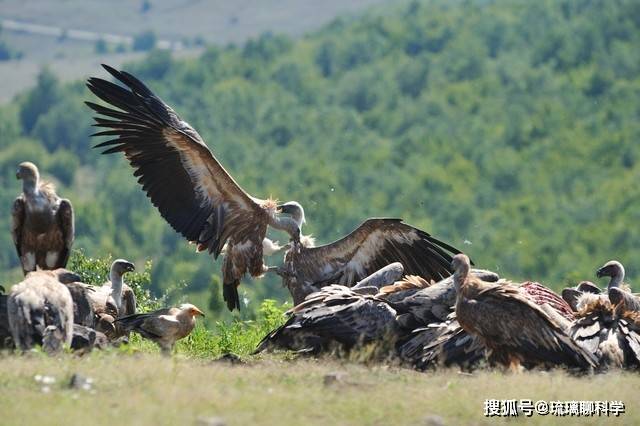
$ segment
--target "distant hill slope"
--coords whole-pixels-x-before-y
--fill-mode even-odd
[[[470,253],[477,264],[516,279],[535,279],[557,287],[578,279],[594,279],[594,269],[613,257],[626,264],[631,284],[639,274],[640,230],[635,224],[640,216],[640,49],[640,9],[636,1],[559,1],[525,2],[510,0],[497,2],[415,2],[386,17],[373,14],[351,21],[338,20],[298,42],[285,36],[266,35],[235,48],[210,48],[198,59],[176,61],[161,51],[125,68],[142,78],[200,132],[216,155],[244,188],[255,195],[299,200],[307,209],[308,231],[325,243],[345,234],[368,216],[399,216]],[[13,176],[16,163],[29,158],[61,182],[60,193],[74,200],[77,211],[77,245],[93,255],[111,252],[118,257],[154,259],[154,289],[159,291],[184,278],[192,302],[207,297],[219,271],[206,255],[198,255],[167,226],[140,190],[123,158],[105,158],[89,148],[90,114],[81,101],[91,98],[81,81],[65,87],[43,74],[38,88],[0,111],[0,176],[3,180],[0,203],[8,210],[18,187]],[[261,297],[286,295],[276,279],[267,279],[244,286],[250,307]],[[0,233],[0,264],[15,271],[17,262],[8,233]],[[6,214],[0,227],[8,230]]]
[[[143,55],[139,53],[115,54],[116,44],[109,45],[112,54],[95,53],[94,43],[74,40],[73,31],[87,31],[133,37],[145,31],[153,31],[159,39],[184,44],[184,55],[193,57],[202,50],[197,47],[203,42],[224,45],[228,43],[241,43],[264,32],[269,31],[297,36],[316,29],[338,16],[360,12],[369,6],[387,3],[404,3],[404,0],[221,0],[208,1],[192,0],[123,0],[108,2],[93,0],[82,1],[76,0],[58,1],[36,0],[27,1],[3,0],[0,7],[0,27],[3,19],[46,26],[45,31],[53,34],[49,36],[13,31],[6,27],[0,37],[22,56],[21,60],[0,61],[0,104],[9,101],[15,94],[32,86],[42,65],[47,63],[59,77],[67,81],[85,77],[96,64],[105,61],[119,65],[132,58],[141,59]]]

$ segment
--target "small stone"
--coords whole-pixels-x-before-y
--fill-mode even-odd
[[[347,375],[346,373],[340,372],[333,372],[325,375],[323,379],[323,382],[325,386],[331,385],[336,383],[343,382]]]
[[[74,373],[69,383],[69,388],[90,391],[92,387],[93,379],[89,377],[86,377],[78,373]]]
[[[199,417],[197,420],[196,425],[199,426],[226,426],[226,424],[225,420],[219,417]]]
[[[423,420],[423,425],[426,426],[444,426],[445,424],[444,420],[441,416],[435,415],[427,415]]]

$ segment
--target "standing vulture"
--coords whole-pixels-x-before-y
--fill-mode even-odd
[[[73,303],[70,293],[65,285],[58,281],[57,275],[52,271],[36,271],[28,274],[22,282],[13,286],[8,299],[7,308],[9,323],[14,343],[21,350],[27,350],[36,345],[41,345],[47,353],[54,353],[70,345],[73,334]]]
[[[299,238],[299,226],[289,217],[279,217],[276,201],[255,198],[244,191],[220,164],[198,133],[140,81],[129,73],[103,65],[108,72],[127,87],[126,88],[99,78],[90,78],[87,85],[94,94],[112,107],[108,107],[89,102],[85,103],[98,114],[95,126],[107,129],[93,135],[114,137],[96,147],[109,147],[103,154],[122,152],[135,170],[134,174],[149,198],[172,228],[197,246],[198,251],[206,250],[217,259],[226,243],[223,265],[223,295],[229,309],[240,308],[237,286],[246,272],[259,277],[268,270],[263,261],[263,244],[268,226],[287,231],[292,239]]]
[[[522,365],[526,367],[560,365],[585,369],[596,367],[597,362],[594,356],[586,351],[568,336],[561,325],[544,310],[529,299],[518,287],[508,284],[487,283],[469,274],[470,264],[467,255],[459,254],[453,258],[454,279],[457,295],[455,310],[457,319],[461,327],[470,334],[478,337],[489,350],[489,360],[513,368]]]
[[[103,332],[110,338],[120,337],[125,334],[114,323],[115,318],[136,314],[136,298],[132,289],[123,282],[123,278],[124,274],[135,270],[134,264],[124,259],[116,259],[112,264],[110,270],[110,280],[99,287],[88,286],[92,291],[86,293],[90,300],[95,316],[95,326],[96,330]]]
[[[189,335],[195,326],[196,322],[195,317],[199,315],[204,317],[204,313],[194,305],[186,303],[177,308],[167,308],[148,313],[144,313],[121,317],[116,320],[116,325],[124,329],[126,333],[133,331],[138,333],[142,336],[155,342],[159,345],[164,354],[169,354],[177,341]]]
[[[207,250],[217,259],[225,246],[223,268],[223,295],[229,309],[240,308],[237,288],[245,272],[257,277],[269,270],[263,263],[263,245],[268,226],[286,231],[295,243],[285,256],[286,264],[279,270],[297,303],[310,293],[327,284],[338,283],[350,285],[392,262],[401,261],[407,273],[437,280],[450,275],[450,253],[458,251],[425,233],[396,219],[370,219],[346,237],[334,243],[315,248],[309,248],[309,238],[301,237],[301,227],[305,220],[303,207],[295,201],[278,205],[275,201],[255,198],[244,191],[219,163],[198,133],[140,81],[129,73],[103,65],[106,70],[126,87],[98,78],[90,78],[87,85],[92,92],[112,107],[86,102],[97,114],[95,126],[106,129],[93,135],[113,137],[96,147],[108,147],[103,154],[123,152],[143,188],[166,221],[189,241],[195,243],[198,251]]]
[[[23,162],[19,166],[15,177],[23,181],[23,193],[15,199],[12,211],[12,236],[24,274],[37,269],[50,270],[66,266],[74,239],[74,217],[72,205],[69,200],[60,198],[56,193],[53,184],[40,180],[38,169],[33,163]]]

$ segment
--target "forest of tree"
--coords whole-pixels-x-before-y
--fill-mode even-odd
[[[297,200],[305,206],[308,224],[305,230],[326,243],[344,235],[369,216],[400,217],[467,252],[478,264],[511,278],[537,280],[557,288],[580,279],[595,280],[594,269],[613,257],[626,264],[630,283],[640,280],[640,227],[640,100],[640,3],[634,0],[458,1],[414,2],[387,16],[372,14],[333,22],[318,32],[297,40],[269,33],[242,46],[210,47],[196,60],[175,60],[165,51],[152,51],[145,60],[124,67],[143,80],[201,134],[219,160],[244,188],[255,196]],[[3,285],[21,275],[9,231],[9,211],[21,185],[15,180],[16,164],[29,159],[40,166],[45,177],[54,180],[62,195],[71,199],[76,209],[76,245],[88,255],[124,257],[140,264],[152,260],[152,291],[158,294],[182,284],[181,297],[221,313],[220,268],[205,254],[198,254],[164,222],[137,184],[122,156],[101,156],[92,146],[91,114],[82,101],[94,99],[82,81],[64,86],[44,69],[35,88],[0,110],[0,202],[6,214],[0,216],[0,266]],[[245,280],[241,288],[251,312],[265,296],[285,300],[288,296],[275,276],[258,281]],[[270,258],[268,264],[280,264],[281,258]],[[272,234],[283,243],[284,234]],[[101,68],[94,75],[106,76]]]

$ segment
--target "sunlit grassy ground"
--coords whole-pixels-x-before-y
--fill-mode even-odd
[[[510,374],[486,371],[468,375],[452,370],[427,373],[377,365],[370,366],[326,360],[286,360],[278,357],[248,358],[245,364],[237,365],[209,360],[189,358],[179,354],[170,360],[151,353],[126,354],[120,351],[110,351],[81,358],[66,354],[58,358],[49,358],[40,354],[21,356],[3,356],[0,360],[0,424],[40,425],[47,424],[159,424],[186,425],[199,424],[202,418],[218,417],[231,425],[262,424],[380,424],[426,424],[425,419],[439,417],[447,424],[489,424],[497,420],[483,417],[484,398],[550,400],[624,400],[628,412],[619,418],[605,420],[618,424],[640,424],[640,375],[628,373],[616,373],[587,377],[571,377],[562,372]],[[534,417],[517,419],[528,424],[546,424],[553,420],[563,424],[602,424],[604,419]],[[74,372],[90,377],[95,380],[90,391],[67,388]],[[48,392],[42,392],[43,384],[33,379],[37,374],[56,378]],[[339,380],[331,381],[324,376],[338,372]]]

